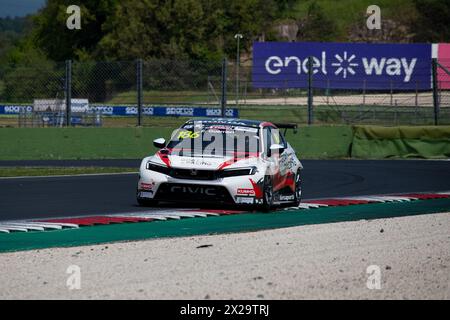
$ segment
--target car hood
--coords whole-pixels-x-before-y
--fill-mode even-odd
[[[259,160],[258,154],[242,155],[239,156],[231,154],[228,156],[223,157],[205,156],[182,156],[170,154],[165,154],[158,152],[157,154],[149,159],[150,161],[167,165],[168,167],[189,169],[206,170],[218,170],[228,168],[240,167],[256,165]]]

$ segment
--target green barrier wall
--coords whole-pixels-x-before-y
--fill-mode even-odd
[[[351,157],[356,158],[371,158],[375,159],[386,158],[445,158],[450,157],[450,126],[425,126],[409,127],[405,126],[395,127],[367,126],[353,126],[353,141],[351,151]]]

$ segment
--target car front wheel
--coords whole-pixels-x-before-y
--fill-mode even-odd
[[[149,207],[157,205],[157,201],[152,199],[148,199],[139,197],[139,192],[137,192],[137,198],[136,196],[137,203],[141,206],[145,207]]]

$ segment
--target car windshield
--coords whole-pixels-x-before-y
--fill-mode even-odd
[[[239,125],[235,125],[215,123],[189,123],[174,132],[171,140],[167,146],[172,152],[172,154],[177,154],[183,156],[199,156],[222,157],[232,155],[236,157],[246,157],[250,155],[257,155],[260,149],[259,132],[259,128],[249,127]]]

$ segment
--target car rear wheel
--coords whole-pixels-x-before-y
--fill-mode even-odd
[[[301,175],[301,170],[299,169],[295,177],[295,185],[294,200],[294,204],[297,206],[299,206],[301,202],[302,196],[302,191],[301,182],[302,184]]]
[[[271,177],[267,174],[264,179],[263,190],[263,199],[262,210],[265,211],[269,211],[273,205],[273,186]]]

